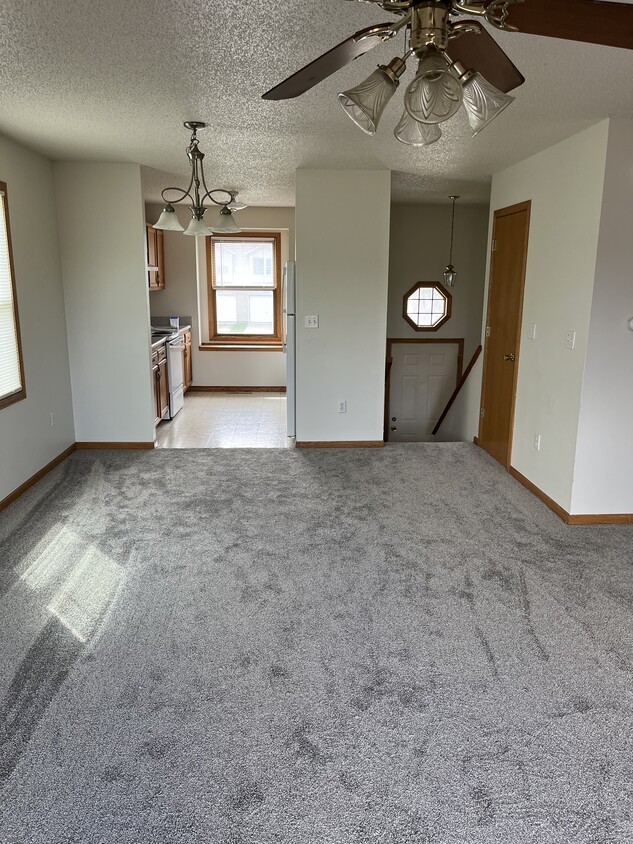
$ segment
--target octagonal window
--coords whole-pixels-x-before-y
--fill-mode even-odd
[[[417,331],[435,331],[450,318],[452,297],[450,293],[439,284],[434,282],[419,282],[404,296],[403,318]]]

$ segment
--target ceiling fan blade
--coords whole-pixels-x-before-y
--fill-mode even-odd
[[[394,34],[394,24],[388,23],[371,26],[360,31],[319,57],[285,80],[265,93],[262,98],[268,100],[279,100],[295,98],[304,93],[352,61],[380,44]]]
[[[597,2],[597,0],[526,0],[526,2],[511,6],[507,22],[518,28],[520,32],[629,49],[633,49],[633,6],[618,2]]]
[[[464,22],[479,29],[479,34],[473,33],[467,33],[450,40],[447,50],[448,55],[453,62],[459,61],[467,70],[475,70],[485,77],[487,81],[501,91],[507,93],[523,84],[526,80],[507,55],[478,21],[470,20]]]

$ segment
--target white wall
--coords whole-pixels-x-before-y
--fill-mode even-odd
[[[0,410],[0,501],[74,442],[70,381],[62,282],[57,235],[55,202],[52,167],[49,161],[0,136],[0,177],[7,185],[27,398]],[[50,423],[50,411],[54,412],[54,427]]]
[[[384,390],[390,214],[390,171],[336,171],[297,170],[296,199],[297,310],[297,441],[377,441],[383,439]],[[319,315],[320,329],[305,329],[305,315]],[[347,400],[347,413],[338,413],[338,403]],[[344,202],[334,202],[332,197],[346,197]]]
[[[143,206],[139,166],[128,164],[57,162],[54,166],[67,327],[76,438],[78,442],[151,442],[154,438],[149,340],[149,309],[145,270]]]
[[[628,329],[628,321],[633,315],[633,121],[610,121],[606,172],[586,364],[581,406],[571,510],[573,514],[604,514],[633,513],[633,332]]]
[[[286,386],[286,357],[280,352],[232,352],[200,351],[200,341],[208,340],[208,316],[206,274],[206,258],[203,239],[187,237],[177,232],[164,232],[164,243],[166,288],[150,294],[151,316],[188,315],[193,317],[192,344],[193,385],[198,386]],[[251,207],[235,213],[236,222],[245,231],[281,231],[281,263],[294,258],[294,208]],[[156,222],[162,206],[151,205],[146,208],[147,223]],[[191,218],[186,208],[177,207],[180,222],[186,226]],[[210,223],[212,212],[207,213]]]
[[[480,342],[485,277],[489,207],[460,205],[458,200],[456,204],[453,262],[458,272],[456,286],[450,290],[452,297],[452,314],[450,319],[436,331],[416,332],[402,316],[404,295],[419,281],[441,282],[449,256],[451,211],[449,202],[445,205],[393,205],[391,211],[391,224],[389,278],[388,336],[400,338],[461,338],[465,339],[464,354],[464,368]]]
[[[532,200],[513,444],[511,464],[568,512],[570,508],[581,395],[598,246],[598,240],[607,149],[608,122],[603,122],[494,176],[491,195],[489,243],[494,211],[527,200]],[[572,352],[564,347],[565,335],[568,328],[577,332],[576,347]],[[536,323],[536,340],[526,339],[527,325]],[[535,434],[541,434],[541,451],[534,450]],[[488,243],[487,280],[489,275],[490,252]],[[471,417],[467,425],[475,427],[475,419]]]

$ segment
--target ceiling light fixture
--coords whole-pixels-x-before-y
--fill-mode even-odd
[[[444,285],[447,287],[454,287],[457,273],[452,263],[453,251],[454,233],[455,203],[460,197],[456,195],[451,195],[450,198],[452,202],[451,229],[450,241],[449,260],[444,272]]]
[[[405,36],[405,52],[385,65],[381,64],[364,82],[338,95],[339,102],[350,119],[366,134],[374,135],[387,105],[394,95],[411,57],[417,61],[417,70],[404,95],[404,112],[394,132],[399,142],[412,147],[428,146],[441,138],[442,130],[438,128],[458,113],[463,105],[474,137],[515,100],[508,94],[526,80],[481,23],[477,19],[455,20],[465,15],[483,18],[490,25],[502,31],[516,32],[518,27],[509,20],[525,0],[366,0],[399,17],[398,21],[370,26],[358,32],[307,65],[263,95],[264,99],[279,100],[297,97],[360,56],[403,31]],[[540,19],[539,4],[535,4],[534,16]],[[568,0],[580,4],[584,0]]]
[[[233,219],[231,210],[240,210],[247,206],[236,202],[237,192],[223,189],[208,189],[205,179],[203,163],[204,155],[200,150],[196,131],[205,127],[206,123],[195,121],[187,121],[183,125],[192,132],[186,152],[190,162],[191,178],[187,188],[167,187],[161,193],[162,199],[166,204],[158,220],[153,227],[160,230],[179,231],[190,236],[207,236],[213,233],[237,233],[241,231]],[[191,203],[190,208],[192,219],[186,231],[178,220],[174,205],[183,202],[188,197]],[[208,206],[204,206],[207,199],[221,208],[218,221],[211,228],[204,222],[204,216]],[[177,198],[170,199],[168,194],[179,193]]]

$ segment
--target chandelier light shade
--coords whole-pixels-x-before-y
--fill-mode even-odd
[[[454,233],[455,207],[455,201],[461,197],[452,194],[449,198],[450,198],[452,202],[451,227],[450,241],[449,260],[444,272],[444,285],[447,287],[454,287],[456,280],[457,272],[452,264]]]
[[[470,74],[463,85],[463,95],[464,105],[473,133],[473,138],[480,132],[509,105],[516,99],[512,96],[498,90],[479,73]]]
[[[362,131],[369,135],[374,135],[385,108],[395,93],[399,83],[399,78],[407,66],[402,59],[396,58],[388,65],[381,65],[364,81],[355,87],[338,95],[339,102],[347,115]]]
[[[184,228],[180,223],[174,208],[172,205],[168,204],[163,210],[154,228],[166,231],[175,231],[184,232]]]
[[[428,146],[439,140],[442,136],[442,132],[438,124],[426,124],[413,119],[406,110],[405,110],[394,132],[397,139],[404,144],[414,147]]]
[[[213,233],[222,233],[226,234],[233,233],[238,233],[242,230],[237,225],[234,220],[229,206],[226,206],[221,209],[218,221],[215,225],[210,228]]]
[[[183,125],[192,132],[189,144],[186,150],[191,170],[190,180],[186,189],[175,187],[164,188],[161,195],[166,205],[153,228],[168,231],[179,231],[189,236],[208,236],[213,232],[204,221],[205,212],[209,206],[204,204],[207,200],[221,208],[219,230],[237,232],[241,231],[233,220],[230,205],[236,210],[244,205],[235,201],[237,192],[223,189],[208,189],[205,178],[203,161],[205,156],[199,148],[197,132],[207,124],[197,121],[187,121]],[[193,218],[185,231],[178,219],[173,205],[184,201],[189,198],[189,209]]]

